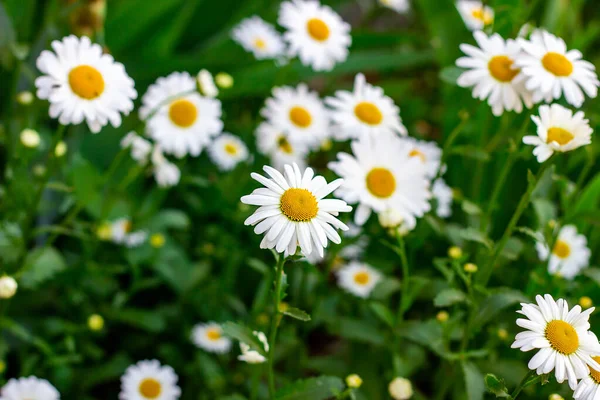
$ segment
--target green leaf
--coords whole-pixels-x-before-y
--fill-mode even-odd
[[[476,365],[469,361],[465,361],[461,363],[463,371],[464,376],[467,395],[467,400],[483,400],[485,391],[486,391],[484,382],[484,378],[479,370]]]
[[[434,299],[434,305],[437,307],[447,307],[454,304],[467,301],[467,297],[466,297],[465,293],[457,289],[452,288],[446,289],[441,291]]]
[[[593,280],[596,284],[600,285],[600,268],[590,267],[592,268],[587,268],[582,271],[582,274]]]
[[[403,323],[398,330],[399,335],[423,346],[431,350],[442,358],[449,359],[457,358],[448,351],[448,350],[444,340],[442,325],[435,320],[430,320],[428,321],[411,321]]]
[[[372,302],[368,304],[372,310],[382,322],[393,328],[395,323],[395,319],[393,314],[391,310],[385,305],[381,303],[377,302]]]
[[[74,188],[74,194],[78,203],[84,206],[88,206],[88,211],[99,218],[101,212],[100,207],[102,200],[101,192],[102,180],[99,172],[91,163],[77,154],[73,159],[70,169],[71,173],[72,184]]]
[[[41,284],[50,279],[66,268],[66,264],[61,254],[54,247],[44,247],[35,250],[29,253],[25,261],[25,266],[20,281],[21,285],[26,288],[31,289],[38,288]]]
[[[340,336],[353,341],[368,343],[379,345],[384,345],[386,340],[384,335],[374,324],[364,320],[349,318],[340,318],[337,320],[330,321],[329,329]]]
[[[226,322],[222,327],[225,335],[235,339],[241,342],[246,344],[253,350],[258,351],[261,355],[266,356],[267,354],[262,343],[259,340],[248,327],[244,326],[244,325],[232,322]]]
[[[506,398],[510,397],[508,390],[505,383],[503,379],[499,379],[499,378],[492,374],[487,374],[484,379],[485,385],[488,391],[496,395],[497,398]]]
[[[264,275],[268,274],[272,268],[272,267],[267,266],[267,264],[261,260],[260,260],[256,258],[249,258],[247,261],[248,266],[249,266],[258,272]]]
[[[13,49],[15,46],[16,36],[12,22],[2,2],[0,4],[0,62],[5,68],[9,69],[13,59]]]
[[[18,260],[24,250],[24,244],[22,232],[20,226],[17,224],[6,221],[0,224],[0,259],[6,263],[10,263]]]
[[[480,207],[476,204],[464,198],[461,204],[462,210],[466,213],[470,215],[481,215],[482,211]]]
[[[133,308],[126,309],[116,309],[111,311],[109,316],[110,318],[153,333],[158,333],[164,330],[166,326],[166,321],[163,315],[154,310],[153,311]]]
[[[155,218],[154,223],[157,230],[168,229],[170,228],[175,229],[179,229],[183,230],[188,228],[190,225],[190,221],[188,216],[182,211],[168,209],[170,210],[164,210],[158,213],[158,214]]]
[[[447,66],[449,67],[445,67],[440,71],[439,76],[442,81],[449,84],[453,85],[457,85],[457,81],[459,77],[464,71],[463,69],[455,66]]]
[[[473,329],[477,330],[487,323],[496,315],[505,308],[516,303],[524,302],[528,301],[527,297],[520,291],[508,288],[500,288],[493,291],[482,303],[473,321]]]
[[[321,376],[319,377],[306,379],[297,381],[280,389],[275,396],[276,400],[327,400],[337,395],[342,392],[345,386],[343,380],[337,377]]]
[[[591,182],[583,189],[578,197],[578,199],[572,207],[568,207],[568,210],[566,218],[569,219],[577,214],[595,210],[600,207],[600,174],[597,174]]]
[[[293,318],[303,321],[310,321],[311,319],[310,315],[304,311],[300,309],[292,307],[287,307],[283,313],[284,314]]]
[[[473,228],[466,228],[460,230],[460,237],[465,240],[479,243],[484,245],[487,249],[491,249],[493,245],[493,241],[477,229]]]
[[[372,298],[378,300],[382,300],[386,299],[396,292],[400,290],[401,284],[399,280],[392,277],[387,278],[379,281],[372,293],[373,293]]]
[[[517,227],[516,230],[528,236],[536,242],[540,242],[544,243],[545,241],[544,235],[540,232],[539,231],[535,231],[528,227]]]

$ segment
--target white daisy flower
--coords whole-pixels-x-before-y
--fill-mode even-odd
[[[408,12],[410,8],[410,4],[408,0],[379,0],[379,3],[383,6],[391,9],[399,13],[404,13]]]
[[[114,243],[124,245],[129,248],[138,247],[146,241],[147,237],[147,232],[141,230],[139,231],[132,231],[132,222],[127,218],[121,218],[111,223],[110,227],[111,231],[110,240]]]
[[[136,161],[140,165],[147,165],[149,157],[152,150],[152,144],[148,141],[138,135],[133,131],[131,131],[121,140],[120,144],[121,148],[126,149],[128,148],[131,149],[131,155],[132,159]]]
[[[120,127],[122,120],[121,113],[127,115],[135,108],[132,100],[137,97],[133,81],[127,74],[123,65],[116,62],[110,54],[103,54],[102,46],[91,43],[89,38],[72,35],[51,43],[54,52],[46,50],[42,51],[36,62],[37,68],[44,74],[36,79],[37,95],[40,99],[50,100],[49,116],[58,119],[61,125],[80,124],[85,120],[93,133],[97,133],[110,122],[113,127]]]
[[[285,45],[279,33],[273,26],[257,16],[253,16],[245,19],[232,30],[232,38],[244,48],[247,52],[252,52],[257,59],[275,59],[281,57],[285,51]]]
[[[274,126],[286,133],[289,140],[297,144],[305,145],[313,149],[318,148],[324,139],[328,138],[329,128],[329,116],[327,110],[316,92],[312,91],[304,83],[295,88],[286,86],[273,88],[273,97],[266,100],[266,106],[261,110],[261,114]]]
[[[581,107],[584,101],[583,90],[590,98],[596,98],[598,91],[599,81],[595,71],[595,66],[589,62],[582,59],[582,53],[576,49],[568,51],[564,40],[544,30],[536,30],[531,35],[529,41],[519,38],[519,43],[525,53],[515,60],[515,64],[520,67],[526,78],[525,88],[533,92],[533,101],[538,102],[544,100],[549,103],[554,99],[559,99],[563,93],[566,101],[577,108]]]
[[[279,24],[288,30],[283,35],[288,44],[288,53],[291,57],[298,56],[303,65],[310,66],[317,71],[330,71],[336,63],[345,61],[348,55],[348,49],[351,44],[350,25],[343,21],[340,16],[327,6],[321,5],[318,1],[308,0],[292,0],[281,4],[278,20]]]
[[[209,147],[208,152],[210,158],[218,167],[221,171],[228,171],[234,169],[237,164],[248,159],[249,155],[248,149],[243,141],[238,137],[228,133],[223,133],[217,137]]]
[[[140,118],[146,120],[146,131],[162,148],[165,153],[181,158],[188,154],[197,157],[210,142],[211,138],[221,133],[223,126],[221,119],[221,102],[216,99],[201,96],[196,90],[196,81],[186,72],[174,72],[168,76],[159,78],[156,82],[150,86],[142,98],[143,105],[140,109]]]
[[[263,122],[258,127],[256,131],[257,141],[257,147],[259,152],[269,157],[274,167],[279,170],[283,170],[284,164],[290,164],[297,163],[300,168],[304,168],[306,164],[306,160],[309,150],[305,144],[295,143],[290,142],[286,134],[280,129],[267,122]]]
[[[251,216],[246,219],[245,225],[256,225],[254,230],[256,234],[265,234],[260,246],[262,248],[274,249],[278,252],[293,255],[299,245],[305,256],[315,251],[322,256],[329,240],[337,244],[341,243],[341,238],[335,229],[348,230],[347,226],[335,217],[341,212],[349,212],[352,208],[342,200],[325,198],[342,184],[344,180],[338,179],[328,184],[323,176],[315,176],[313,169],[307,168],[302,174],[297,164],[284,166],[285,176],[273,168],[265,165],[262,169],[269,175],[270,179],[256,173],[251,173],[251,177],[266,187],[255,189],[252,194],[241,197],[242,203],[251,205],[260,206]]]
[[[356,74],[353,92],[343,91],[337,91],[334,97],[325,98],[325,103],[332,108],[331,115],[333,123],[333,131],[336,138],[342,140],[352,138],[358,138],[368,135],[378,136],[384,134],[400,134],[406,136],[408,133],[399,116],[400,110],[390,97],[384,95],[383,89],[369,84],[363,74]]]
[[[537,374],[547,374],[554,370],[557,381],[561,384],[566,378],[571,388],[575,388],[578,380],[589,375],[589,367],[600,370],[600,365],[592,359],[592,355],[600,354],[600,346],[594,335],[589,332],[590,326],[588,319],[594,308],[590,308],[582,312],[581,308],[578,304],[570,310],[566,301],[562,298],[555,302],[551,295],[546,294],[544,297],[536,296],[537,305],[521,303],[523,309],[517,312],[527,317],[527,319],[520,318],[516,320],[517,325],[528,330],[516,335],[516,339],[511,348],[519,348],[525,352],[536,349],[540,349],[528,364],[529,369],[536,370]]]
[[[0,400],[60,400],[60,393],[45,379],[40,379],[33,376],[16,379],[10,379],[0,390]]]
[[[354,156],[342,152],[337,155],[338,161],[329,163],[328,167],[344,179],[344,184],[336,191],[336,195],[352,204],[359,203],[355,215],[355,223],[362,226],[367,220],[373,211],[379,213],[389,209],[395,209],[408,224],[416,223],[416,217],[420,217],[430,210],[429,200],[431,196],[429,188],[430,183],[426,175],[426,168],[418,157],[410,157],[408,143],[397,137],[385,135],[373,141],[368,137],[352,142],[351,146]]]
[[[219,92],[212,75],[208,70],[203,69],[199,71],[196,77],[198,88],[201,94],[206,97],[213,98],[217,97]]]
[[[209,352],[218,353],[225,353],[229,351],[232,343],[230,339],[224,336],[221,326],[218,323],[212,322],[197,324],[192,331],[192,341],[196,346]]]
[[[169,366],[161,366],[160,362],[156,360],[144,360],[128,367],[125,373],[121,378],[121,391],[119,395],[119,400],[178,400],[181,394],[181,390],[177,385],[178,378],[174,370]]]
[[[537,136],[526,136],[522,139],[524,144],[535,146],[533,153],[537,158],[538,162],[542,163],[552,156],[553,152],[567,152],[591,143],[591,136],[593,131],[583,112],[578,110],[574,115],[572,111],[558,104],[552,104],[551,106],[543,105],[539,107],[539,116],[531,116],[537,127]]]
[[[433,182],[432,190],[433,198],[435,199],[437,204],[436,213],[440,218],[447,218],[451,216],[452,212],[453,193],[452,189],[448,186],[442,178],[439,178]]]
[[[457,84],[462,87],[473,87],[473,97],[482,100],[486,99],[491,108],[494,115],[499,116],[505,111],[514,111],[518,113],[522,112],[524,103],[530,109],[533,105],[532,94],[525,88],[524,81],[525,77],[515,65],[515,61],[521,55],[521,48],[517,41],[511,39],[505,40],[496,33],[488,37],[485,33],[478,31],[473,34],[480,48],[467,44],[461,44],[460,48],[468,56],[457,59],[456,66],[468,69],[459,76]]]
[[[577,229],[574,225],[565,225],[560,231],[551,253],[547,243],[536,243],[536,248],[540,260],[544,261],[548,261],[548,272],[553,275],[556,274],[566,279],[571,280],[577,276],[581,270],[589,266],[591,252],[587,245],[587,240],[584,235],[578,234]]]
[[[159,187],[165,188],[174,186],[179,183],[181,176],[181,171],[175,164],[166,159],[159,145],[155,145],[151,158],[153,166],[152,170],[153,170],[154,177]]]
[[[494,22],[494,10],[488,6],[484,6],[481,1],[473,0],[460,0],[455,4],[467,28],[473,31],[480,30]]]
[[[600,371],[590,367],[589,375],[582,379],[574,390],[573,398],[576,400],[594,400],[599,398],[600,394]],[[592,358],[598,363],[600,363],[600,356],[593,356]]]
[[[240,342],[240,349],[242,354],[238,356],[238,360],[246,362],[251,364],[255,364],[264,363],[266,360],[266,358],[258,352],[254,350],[251,350],[249,346],[245,343]],[[253,333],[259,340],[263,345],[265,352],[269,353],[269,345],[266,337],[263,332],[254,331]]]
[[[438,175],[440,167],[442,155],[442,151],[436,143],[419,140],[409,137],[401,139],[408,143],[410,148],[409,152],[409,156],[420,160],[425,166],[428,177],[433,178]]]
[[[367,298],[382,277],[379,272],[367,264],[356,261],[351,261],[351,262],[337,271],[338,285],[349,293],[362,298]]]

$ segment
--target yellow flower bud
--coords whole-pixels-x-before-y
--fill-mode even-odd
[[[448,256],[453,259],[458,259],[462,257],[463,253],[461,248],[457,246],[453,246],[448,249]]]
[[[436,316],[436,319],[440,322],[445,322],[449,319],[449,315],[448,312],[444,311],[440,311]]]
[[[582,308],[589,308],[593,306],[593,302],[591,298],[587,296],[584,296],[579,299],[579,303]]]
[[[102,316],[98,314],[93,314],[89,316],[88,321],[88,326],[90,330],[95,331],[99,331],[103,329],[104,325],[104,320]]]
[[[160,233],[154,233],[150,238],[150,243],[152,247],[156,248],[160,248],[164,246],[166,240],[164,235]]]
[[[508,334],[509,335],[507,330],[503,328],[499,328],[497,332],[498,337],[502,340],[506,340],[508,338]]]
[[[67,145],[64,141],[60,141],[56,146],[54,152],[56,157],[59,158],[65,155],[67,151]]]
[[[19,93],[18,93],[16,97],[18,103],[22,105],[29,105],[33,102],[34,98],[33,94],[31,92],[27,91],[23,91]]]
[[[21,132],[20,136],[20,140],[22,144],[26,147],[31,148],[36,148],[40,145],[41,141],[41,140],[40,136],[38,132],[32,129],[25,129]]]
[[[348,387],[351,388],[358,388],[362,385],[363,381],[359,375],[355,374],[352,374],[347,376],[345,380]]]
[[[464,268],[464,271],[468,273],[476,273],[478,270],[478,268],[476,264],[472,263],[466,263],[463,268]]]
[[[105,240],[106,241],[111,239],[112,237],[112,229],[110,224],[105,222],[106,223],[103,223],[97,228],[96,233],[97,237],[101,240]]]
[[[232,87],[234,83],[234,80],[232,76],[227,73],[223,72],[219,72],[215,77],[215,81],[218,86],[224,89],[227,89]]]
[[[548,399],[551,400],[564,400],[564,399],[561,395],[554,393],[556,394],[551,394]]]

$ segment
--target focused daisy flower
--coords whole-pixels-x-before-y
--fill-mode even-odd
[[[50,100],[49,116],[58,119],[61,125],[80,124],[85,120],[91,132],[97,133],[108,123],[115,127],[120,127],[122,120],[121,113],[127,115],[134,109],[133,101],[137,96],[134,86],[134,82],[127,74],[123,65],[116,62],[111,55],[104,54],[100,45],[91,43],[90,38],[71,35],[62,39],[51,43],[54,52],[46,50],[42,51],[36,62],[37,68],[44,74],[36,79],[37,95],[40,99]]]
[[[572,111],[558,104],[544,105],[539,107],[539,116],[532,116],[532,119],[535,123],[537,127],[537,136],[526,136],[522,139],[524,144],[535,146],[533,153],[536,157],[538,162],[542,163],[552,156],[553,152],[567,152],[591,143],[591,136],[593,131],[583,112],[578,110],[574,115]]]
[[[243,361],[250,364],[257,364],[264,363],[267,359],[256,350],[251,350],[249,346],[245,343],[240,342],[240,350],[242,354],[238,356],[238,360]],[[269,345],[266,337],[263,332],[254,331],[253,333],[259,340],[262,344],[265,352],[269,353]]]
[[[291,143],[286,134],[280,129],[267,122],[263,122],[258,127],[256,131],[257,141],[257,147],[259,152],[269,157],[274,167],[279,170],[283,170],[283,165],[297,163],[302,169],[306,165],[305,161],[309,151],[308,147],[304,144],[296,143]]]
[[[381,274],[376,270],[367,264],[356,261],[352,261],[347,265],[337,271],[338,285],[349,293],[362,298],[367,298],[371,293],[381,278]]]
[[[152,143],[138,135],[134,131],[130,131],[120,142],[121,148],[125,149],[129,148],[131,151],[131,155],[132,159],[136,161],[140,165],[145,165],[148,163],[149,157],[152,151]]]
[[[433,178],[438,175],[441,163],[442,151],[436,143],[419,140],[409,137],[402,139],[407,142],[409,146],[409,156],[420,160],[425,166],[428,177]]]
[[[177,384],[178,378],[174,370],[169,366],[161,366],[160,362],[156,360],[143,360],[134,365],[129,366],[124,374],[121,378],[121,391],[119,395],[119,400],[145,400],[149,399],[156,400],[178,400],[181,394],[181,391]]]
[[[587,245],[587,240],[584,235],[578,234],[577,229],[574,225],[565,225],[560,231],[552,250],[550,253],[548,244],[537,242],[536,247],[539,258],[544,261],[548,261],[548,272],[553,275],[558,275],[566,279],[572,280],[579,274],[581,270],[589,266],[591,252]]]
[[[297,164],[284,166],[285,176],[273,168],[265,165],[263,169],[270,177],[270,179],[256,173],[251,173],[251,177],[266,187],[255,189],[252,194],[241,197],[242,203],[251,205],[260,206],[252,215],[245,220],[245,225],[256,225],[254,230],[256,234],[265,234],[260,246],[261,248],[274,249],[278,252],[293,255],[299,246],[304,254],[308,255],[315,251],[322,256],[329,240],[337,244],[341,243],[341,238],[335,229],[348,230],[347,226],[335,217],[341,212],[348,212],[353,209],[342,200],[325,198],[342,184],[344,180],[338,179],[328,184],[323,176],[315,176],[312,168],[306,168],[302,174]]]
[[[196,346],[209,352],[218,353],[225,353],[229,351],[232,343],[230,339],[224,336],[223,335],[222,326],[214,322],[210,322],[202,324],[195,325],[192,331],[192,341]]]
[[[574,390],[573,398],[576,400],[593,400],[597,399],[600,395],[600,371],[590,367],[589,375],[580,380],[577,386]],[[593,360],[600,364],[600,356],[593,356]]]
[[[216,138],[211,144],[208,149],[208,153],[213,163],[217,165],[220,170],[225,171],[232,170],[239,163],[248,159],[249,153],[245,143],[238,137],[228,133],[223,133]]]
[[[345,61],[348,55],[348,49],[351,44],[350,25],[343,21],[340,16],[327,6],[321,5],[318,1],[310,0],[293,0],[282,3],[277,22],[288,30],[284,34],[284,39],[289,44],[287,52],[291,57],[298,56],[303,65],[311,66],[315,71],[327,71],[332,69],[336,63]]]
[[[447,218],[451,216],[452,212],[453,193],[452,189],[448,186],[442,178],[438,178],[438,179],[434,181],[432,188],[433,197],[436,201],[437,205],[436,210],[436,214],[441,218]]]
[[[153,174],[158,186],[164,188],[175,186],[179,183],[181,176],[181,171],[175,164],[170,162],[164,155],[159,145],[155,145],[154,149],[151,156]]]
[[[458,77],[457,84],[462,87],[473,87],[473,97],[483,100],[487,99],[494,115],[499,116],[506,110],[521,113],[523,109],[523,104],[530,109],[533,105],[532,94],[525,88],[524,81],[525,77],[515,65],[515,61],[522,52],[518,42],[510,39],[506,40],[496,33],[488,37],[485,33],[478,31],[473,34],[480,48],[467,44],[461,44],[460,48],[468,56],[459,58],[455,63],[458,67],[469,69]]]
[[[410,8],[410,4],[408,0],[379,0],[379,3],[383,6],[391,9],[399,13],[404,13],[408,12]]]
[[[16,379],[10,379],[0,390],[0,400],[59,400],[60,396],[59,392],[47,380],[38,378],[33,376]]]
[[[356,74],[353,92],[343,91],[337,91],[334,97],[325,98],[325,103],[331,107],[331,117],[333,124],[332,128],[336,138],[341,140],[361,137],[369,135],[378,136],[385,134],[396,134],[407,135],[408,133],[399,116],[400,110],[390,97],[384,95],[383,89],[369,84],[363,74]]]
[[[253,16],[245,19],[238,25],[234,29],[232,33],[232,38],[238,43],[247,51],[252,52],[256,59],[275,59],[283,56],[285,49],[285,45],[281,36],[273,26],[257,16]]]
[[[515,64],[520,67],[526,79],[525,85],[527,89],[533,92],[533,101],[538,102],[544,100],[549,103],[554,99],[558,99],[564,94],[566,101],[570,104],[578,108],[583,104],[585,98],[583,92],[592,98],[596,98],[600,84],[593,64],[582,59],[582,53],[576,49],[568,51],[564,40],[544,30],[536,30],[531,34],[530,40],[518,39],[524,53],[515,60]]]
[[[460,0],[455,4],[464,22],[468,29],[474,31],[481,30],[485,27],[492,24],[494,21],[494,10],[488,6],[484,6],[482,2],[477,0]]]
[[[518,312],[528,319],[517,319],[517,325],[528,330],[517,334],[514,342],[511,347],[518,348],[525,352],[536,349],[540,349],[528,364],[529,369],[536,370],[537,374],[548,374],[554,370],[557,381],[561,384],[566,378],[571,388],[575,389],[578,379],[582,379],[589,375],[589,367],[600,371],[600,365],[591,357],[600,353],[600,346],[595,336],[589,332],[590,326],[588,319],[594,308],[590,308],[582,312],[581,308],[578,304],[570,310],[567,303],[564,299],[555,300],[547,293],[544,297],[536,296],[537,305],[521,303],[522,309]]]
[[[197,92],[195,80],[186,72],[174,72],[168,76],[159,78],[156,82],[150,86],[142,98],[142,105],[140,109],[140,118],[146,121],[146,128],[148,135],[154,139],[161,147],[165,153],[181,158],[188,154],[197,157],[211,141],[211,139],[222,131],[223,123],[220,118],[222,113],[220,100],[204,97]]]
[[[329,163],[329,168],[345,180],[343,184],[335,194],[352,204],[358,203],[354,219],[356,224],[362,225],[368,220],[372,211],[379,213],[391,208],[397,211],[403,220],[412,225],[416,222],[416,217],[422,217],[431,207],[429,201],[431,195],[425,166],[418,157],[410,157],[407,143],[399,138],[392,136],[381,136],[376,140],[372,140],[368,137],[352,142],[351,146],[354,156],[342,152],[337,155],[338,161]]]
[[[141,230],[139,231],[132,231],[132,222],[127,218],[121,218],[110,224],[110,240],[114,243],[124,245],[129,248],[138,247],[146,241],[147,237],[147,232]]]

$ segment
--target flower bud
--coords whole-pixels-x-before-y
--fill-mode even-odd
[[[12,277],[6,275],[1,277],[0,278],[0,298],[4,299],[8,299],[14,296],[17,291],[18,285],[15,279]]]
[[[22,144],[26,147],[31,148],[36,148],[40,145],[41,141],[41,139],[38,132],[32,129],[25,129],[21,132],[20,136],[20,140]]]
[[[389,393],[392,398],[396,400],[406,400],[411,398],[413,394],[412,384],[409,380],[401,377],[398,377],[391,381],[388,387]]]
[[[345,380],[348,387],[351,388],[358,388],[362,385],[363,381],[359,375],[355,374],[352,374],[347,376]]]

